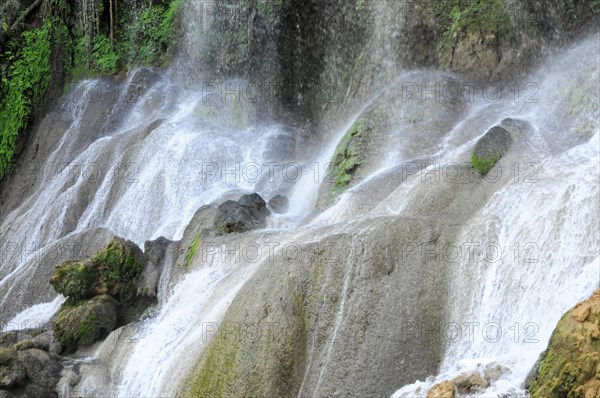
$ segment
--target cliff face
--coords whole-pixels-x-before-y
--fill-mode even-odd
[[[552,336],[547,350],[542,357],[537,371],[528,387],[532,397],[544,397],[591,398],[600,396],[600,288],[590,298],[579,303],[565,314],[558,324]]]
[[[200,59],[215,76],[243,76],[259,87],[270,86],[273,90],[272,109],[279,117],[300,123],[310,121],[328,123],[339,114],[346,115],[372,92],[387,85],[399,69],[427,67],[460,73],[476,81],[514,81],[532,69],[548,46],[564,43],[595,26],[600,8],[597,2],[551,0],[521,1],[496,0],[490,1],[427,0],[416,2],[394,1],[335,0],[324,2],[284,0],[274,2],[223,0],[217,2],[211,12],[212,19]]]
[[[266,95],[267,112],[279,119],[309,128],[313,136],[321,137],[323,130],[352,113],[369,95],[387,85],[399,69],[406,68],[431,67],[463,74],[477,80],[514,80],[530,69],[548,46],[564,43],[595,26],[600,6],[597,1],[542,1],[474,0],[466,2],[454,0],[412,2],[394,1],[335,0],[326,2],[289,0],[221,0],[195,3],[201,8],[202,34],[187,38],[195,49],[183,55],[211,80],[242,76]],[[9,169],[12,157],[21,153],[28,140],[28,127],[35,123],[60,95],[66,79],[120,72],[139,65],[167,65],[172,52],[180,49],[184,31],[179,13],[181,1],[156,1],[149,5],[132,0],[122,1],[106,0],[90,5],[81,1],[33,2],[12,0],[3,5],[0,51],[2,83],[0,89],[4,94],[12,88],[8,83],[16,78],[10,67],[16,61],[9,54],[22,47],[21,31],[34,31],[51,19],[55,27],[50,39],[51,54],[46,65],[51,77],[48,85],[41,85],[39,95],[33,96],[23,89],[23,95],[30,104],[24,107],[20,119],[1,132],[4,157],[0,159],[0,177]],[[14,105],[4,100],[0,105],[0,111],[14,112]]]

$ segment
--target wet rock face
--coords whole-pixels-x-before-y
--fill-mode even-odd
[[[600,381],[598,377],[600,368],[600,304],[600,288],[590,298],[578,304],[563,316],[553,333],[547,350],[541,359],[538,370],[529,382],[528,387],[532,398],[545,397],[600,397]]]
[[[399,161],[409,162],[415,159],[434,155],[441,140],[461,119],[467,108],[467,96],[454,93],[461,84],[456,78],[442,73],[426,72],[412,72],[400,76],[399,81],[381,93],[359,116],[340,141],[328,166],[327,175],[320,186],[317,207],[322,211],[334,203],[341,193],[353,187],[377,170],[390,165],[383,160],[387,156],[392,156]]]
[[[247,195],[243,195],[238,201],[228,200],[218,206],[217,213],[214,220],[214,229],[219,233],[223,234],[238,233],[242,233],[253,229],[266,227],[266,218],[270,213],[266,206],[266,202],[257,193]]]
[[[222,324],[243,325],[256,325],[260,333],[251,338],[223,333],[216,335],[201,358],[197,376],[190,391],[183,396],[338,396],[389,396],[400,386],[436,372],[441,351],[435,342],[423,336],[411,335],[406,326],[408,322],[431,322],[424,308],[442,308],[440,297],[443,291],[440,265],[425,265],[420,260],[401,262],[403,241],[430,240],[429,229],[415,220],[399,219],[369,221],[369,232],[361,228],[367,224],[353,228],[351,233],[332,234],[315,246],[314,242],[298,243],[302,254],[291,259],[283,253],[277,255],[244,286],[227,311]],[[410,290],[388,289],[401,281],[416,287]],[[372,261],[364,261],[366,252],[373,253]]]
[[[494,166],[496,162],[502,158],[510,148],[513,142],[513,140],[509,132],[501,126],[494,126],[478,141],[474,149],[471,160],[473,166],[479,173],[484,175],[488,173],[490,169]]]
[[[287,197],[282,195],[276,195],[270,199],[269,202],[269,206],[273,211],[274,212],[278,214],[282,214],[287,212],[289,208],[289,201]]]

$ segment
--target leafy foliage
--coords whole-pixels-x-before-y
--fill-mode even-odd
[[[4,176],[10,166],[14,153],[15,141],[20,131],[26,127],[32,108],[41,98],[45,93],[49,82],[50,68],[50,61],[53,19],[48,19],[41,28],[25,32],[21,35],[22,47],[15,53],[8,51],[3,58],[12,65],[2,73],[0,84],[0,113],[2,117],[2,123],[0,123],[0,179]]]
[[[112,49],[109,38],[103,34],[95,38],[92,56],[92,59],[98,71],[102,74],[110,74],[118,71],[119,57]]]
[[[97,74],[103,75],[116,73],[120,70],[126,70],[141,65],[163,65],[168,61],[173,49],[173,44],[176,40],[175,34],[177,30],[177,17],[181,4],[181,0],[173,0],[164,4],[149,5],[139,9],[123,7],[119,12],[115,44],[113,48],[110,41],[106,27],[99,34],[87,33],[94,36],[88,36],[81,26],[77,31],[74,39],[75,45],[74,64],[71,72],[75,78],[91,76]],[[90,39],[92,44],[88,46]]]

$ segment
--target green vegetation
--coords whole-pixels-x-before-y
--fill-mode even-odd
[[[70,3],[66,0],[51,0],[32,10],[41,9],[35,20],[43,21],[41,26],[19,34],[10,29],[19,15],[24,15],[23,5],[17,0],[9,0],[0,4],[0,34],[8,34],[6,44],[0,39],[0,112],[2,119],[0,126],[0,180],[11,168],[17,138],[28,125],[31,114],[46,96],[51,74],[56,71],[56,64],[64,65],[75,80],[96,75],[109,75],[141,65],[163,66],[167,64],[176,42],[176,33],[179,29],[178,16],[182,0],[164,0],[151,3],[142,7],[122,6],[117,9],[115,0],[96,0],[88,5],[94,10],[80,11],[78,15],[72,15]],[[64,56],[64,59],[50,59],[56,55]],[[53,48],[58,48],[57,54],[53,54]]]
[[[529,388],[532,398],[582,398],[596,396],[600,390],[600,379],[597,372],[600,367],[600,289],[589,299],[582,303],[580,307],[566,313],[559,322],[550,340],[549,347],[541,361],[538,373]],[[586,312],[590,315],[583,317],[577,317]]]
[[[473,168],[482,175],[486,175],[496,163],[503,156],[497,155],[484,158],[481,158],[476,155],[475,151],[473,151],[471,161]]]
[[[53,286],[54,290],[74,300],[83,300],[93,296],[93,287],[97,276],[94,269],[89,264],[77,262],[66,262],[57,267],[50,280],[50,284]]]
[[[16,359],[16,353],[15,349],[11,348],[0,347],[0,366],[4,366],[11,365]]]
[[[44,95],[49,82],[50,74],[50,60],[53,20],[49,20],[40,28],[25,32],[21,36],[22,46],[18,49],[18,42],[14,41],[9,44],[9,50],[2,54],[2,62],[11,66],[6,70],[0,70],[0,112],[2,119],[0,126],[0,180],[10,168],[14,153],[17,136],[27,125],[32,109]]]
[[[189,270],[191,265],[192,260],[194,257],[201,242],[202,241],[200,236],[196,235],[192,241],[191,245],[188,247],[187,252],[185,258],[186,269]]]
[[[137,293],[136,285],[142,273],[144,265],[135,259],[130,247],[124,244],[122,240],[114,239],[103,250],[99,252],[91,260],[82,262],[65,262],[56,268],[49,282],[56,291],[68,297],[72,300],[86,300],[98,295],[107,294],[126,304],[134,300]]]
[[[508,15],[505,13],[503,0],[474,0],[469,2],[446,1],[438,3],[436,15],[442,23],[442,26],[446,26],[441,39],[438,43],[437,51],[442,64],[448,64],[451,58],[452,53],[452,49],[459,35],[471,32],[476,32],[483,37],[492,34],[496,35],[510,31],[508,23],[509,21]]]
[[[116,38],[111,41],[110,26],[104,26],[99,33],[85,33],[83,29],[79,29],[74,39],[75,43],[74,64],[71,72],[75,78],[79,78],[100,75],[114,74],[121,70],[127,70],[141,65],[162,66],[167,64],[172,53],[178,29],[177,16],[181,6],[181,0],[172,0],[135,9],[129,8],[123,8],[115,18],[119,21],[115,34]]]
[[[62,306],[53,328],[55,335],[62,345],[67,347],[84,346],[89,346],[113,330],[116,324],[115,300],[108,296],[98,296],[90,300],[76,302],[74,301],[68,301]]]
[[[358,149],[358,139],[365,133],[366,123],[365,119],[359,118],[354,123],[342,139],[335,152],[332,159],[331,172],[331,177],[335,184],[330,192],[330,200],[333,200],[346,189],[348,185],[351,181],[355,170],[362,162]]]

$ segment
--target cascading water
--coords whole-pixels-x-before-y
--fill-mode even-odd
[[[485,394],[520,392],[525,378],[563,312],[598,287],[598,177],[598,71],[594,54],[596,36],[555,57],[520,87],[538,87],[537,102],[522,102],[530,96],[494,102],[477,99],[455,114],[451,130],[424,138],[414,131],[413,108],[400,107],[396,128],[378,146],[379,161],[362,181],[341,196],[338,202],[309,222],[328,161],[354,120],[347,120],[321,154],[282,153],[270,149],[277,136],[291,136],[287,128],[272,122],[258,122],[254,105],[244,100],[220,101],[189,68],[198,55],[196,46],[211,18],[194,18],[213,2],[188,3],[186,43],[181,57],[170,70],[159,73],[140,68],[118,85],[99,80],[80,82],[63,106],[65,128],[44,160],[45,165],[67,165],[50,180],[34,182],[32,193],[0,222],[1,243],[30,242],[26,257],[0,263],[0,287],[26,285],[37,255],[53,244],[102,226],[140,245],[159,236],[181,240],[190,219],[199,207],[255,190],[266,198],[281,191],[289,194],[291,207],[287,215],[273,216],[267,229],[219,241],[214,255],[198,254],[182,278],[171,280],[167,266],[161,279],[156,314],[131,328],[124,343],[117,330],[78,363],[89,368],[75,390],[63,388],[62,395],[142,397],[175,395],[207,346],[234,299],[256,273],[269,266],[271,256],[252,261],[236,256],[240,246],[279,244],[272,255],[279,255],[287,243],[313,243],[350,231],[367,236],[393,217],[421,218],[411,206],[437,195],[440,184],[424,184],[420,173],[400,182],[393,178],[393,169],[415,156],[427,158],[430,173],[441,165],[465,163],[480,134],[506,118],[518,118],[532,125],[499,166],[507,175],[484,188],[490,199],[472,214],[457,216],[456,242],[473,242],[505,251],[496,261],[473,261],[466,257],[451,262],[444,325],[460,326],[461,334],[447,340],[438,375],[401,388],[393,396],[423,395],[431,384],[496,361],[508,370]],[[367,273],[365,266],[375,252],[353,249],[360,241],[355,239],[343,263],[344,276],[340,281],[330,268],[326,274],[326,284],[340,285],[340,298],[333,303],[332,337],[319,352],[317,333],[308,341],[305,372],[301,376],[299,396],[320,396],[334,365],[338,341],[355,304],[355,279]],[[295,181],[246,178],[242,166],[281,161],[297,161],[303,176]],[[12,329],[47,321],[55,314],[64,298],[47,295],[25,311],[10,311]],[[104,96],[118,103],[102,121],[89,117],[103,106]],[[139,98],[131,99],[130,92],[139,77],[153,81]],[[568,91],[583,90],[584,104],[565,101]],[[395,84],[412,80],[422,72],[400,73]],[[582,60],[568,77],[562,72],[573,58]],[[13,287],[1,299],[7,309]],[[470,339],[465,324],[475,327],[474,339]],[[230,81],[234,88],[245,82]],[[89,100],[99,91],[98,101]]]

